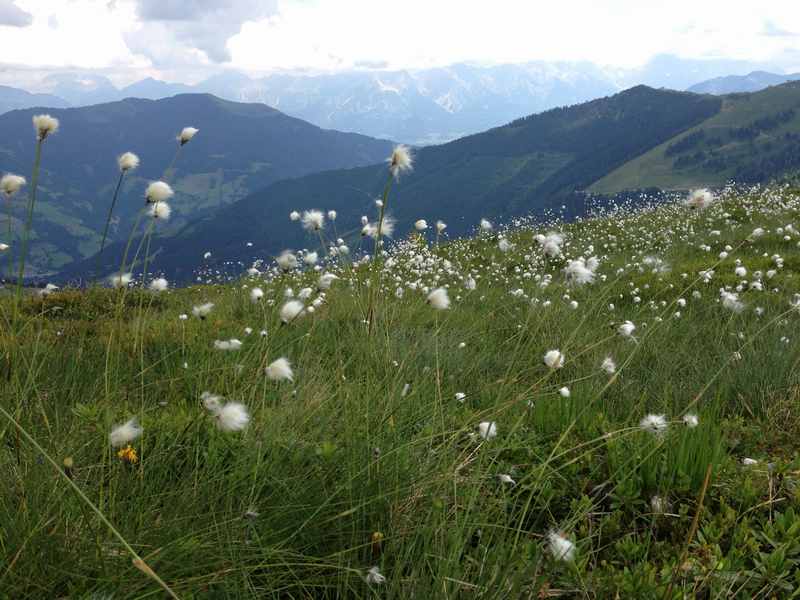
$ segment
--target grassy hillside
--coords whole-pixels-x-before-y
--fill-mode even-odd
[[[800,512],[798,303],[800,259],[797,193],[785,188],[731,193],[704,211],[673,205],[637,211],[626,205],[613,214],[566,225],[554,222],[433,246],[417,238],[398,241],[377,263],[341,261],[281,274],[274,268],[227,286],[204,286],[158,293],[132,289],[57,292],[26,300],[17,312],[10,297],[0,301],[3,385],[0,389],[0,460],[6,483],[0,490],[0,589],[10,597],[351,598],[790,598],[800,588]],[[560,256],[546,258],[536,234],[561,231]],[[282,356],[290,362],[293,380],[275,381],[264,370]],[[298,295],[306,312],[281,325],[283,305]],[[449,309],[425,301],[433,288],[447,288]],[[203,391],[243,405],[248,422],[236,406],[221,411]],[[327,292],[316,287],[322,272],[339,276]],[[215,304],[204,319],[192,316],[192,306]],[[114,428],[135,417],[143,429]],[[585,282],[568,281],[565,268]],[[357,225],[340,218],[339,230]]]
[[[656,187],[664,189],[686,189],[699,186],[721,186],[731,180],[742,183],[767,181],[784,173],[800,170],[800,82],[792,82],[753,94],[738,94],[724,97],[722,110],[715,115],[614,170],[592,185],[589,190],[600,193],[615,193],[623,190]]]
[[[714,114],[722,104],[718,98],[648,88],[640,86],[608,98],[539,114],[444,145],[419,149],[414,171],[404,177],[392,202],[391,212],[400,222],[399,232],[406,232],[418,218],[446,220],[452,235],[467,234],[481,217],[516,216],[566,206],[569,215],[584,214],[584,196],[577,193],[607,172]],[[214,255],[202,265],[222,268],[228,262],[247,264],[304,242],[296,227],[287,227],[289,211],[312,208],[335,209],[344,221],[354,225],[362,214],[367,214],[386,183],[385,164],[369,167],[320,173],[297,179],[278,182],[216,213],[197,219],[172,239],[156,239],[154,269],[185,280],[191,278],[207,250]],[[119,267],[123,244],[110,249],[103,261],[103,275]],[[93,258],[63,271],[65,276],[78,278],[96,269],[97,261]],[[358,234],[360,227],[347,226],[342,231]]]
[[[160,235],[170,235],[192,219],[225,206],[280,179],[299,176],[321,170],[366,165],[380,161],[390,149],[391,143],[355,134],[324,130],[260,104],[244,104],[224,101],[209,95],[181,95],[157,101],[135,99],[74,109],[47,110],[61,121],[61,130],[47,141],[44,151],[29,275],[47,274],[97,252],[118,175],[116,160],[121,153],[132,150],[141,157],[141,166],[126,176],[110,232],[112,240],[126,240],[136,217],[144,203],[144,190],[148,181],[166,177],[176,190],[172,218]],[[11,172],[30,178],[34,155],[35,138],[30,119],[43,110],[30,109],[0,115],[0,173]],[[25,217],[26,199],[23,192],[11,205],[15,238],[1,240],[15,247]],[[198,127],[201,133],[176,157],[175,135],[185,126]]]

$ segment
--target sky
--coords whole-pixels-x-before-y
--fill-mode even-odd
[[[534,61],[589,61],[606,67],[635,68],[659,53],[699,59],[724,58],[770,64],[777,72],[800,71],[800,3],[796,0],[763,0],[754,3],[735,0],[468,0],[0,0],[0,82],[31,85],[45,74],[65,70],[91,70],[108,76],[119,86],[148,76],[191,84],[226,68],[256,75],[283,69],[322,72],[370,68],[422,68],[464,62],[492,64]]]

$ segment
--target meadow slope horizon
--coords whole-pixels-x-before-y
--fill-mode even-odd
[[[416,167],[396,188],[397,199],[392,209],[401,237],[419,219],[447,221],[450,236],[469,234],[482,217],[505,218],[556,211],[567,217],[583,214],[588,206],[656,187],[671,190],[723,185],[739,171],[749,173],[746,183],[770,180],[800,165],[800,155],[770,162],[766,159],[791,150],[800,132],[800,110],[800,84],[789,83],[752,94],[728,96],[701,95],[638,86],[608,97],[523,118],[506,125],[444,144],[416,150]],[[382,190],[384,167],[380,164],[356,169],[323,172],[277,182],[216,213],[192,221],[173,236],[159,238],[154,269],[183,282],[195,279],[194,268],[229,275],[272,257],[287,248],[302,248],[317,243],[287,221],[290,211],[308,209],[337,210],[342,235],[359,246],[360,217],[374,210],[373,201]],[[724,106],[749,104],[753,110],[739,111],[705,159],[698,159],[696,144],[679,143],[685,133],[714,120]],[[649,172],[638,170],[632,185],[618,186],[608,179],[661,147],[659,168],[673,174],[669,186],[659,186],[648,180]],[[98,260],[96,256],[65,268],[61,280],[92,279]],[[763,143],[769,152],[735,153],[722,170],[718,167],[730,148],[740,148],[742,135],[750,136],[749,149]],[[102,275],[112,272],[123,250],[119,244],[109,248]]]

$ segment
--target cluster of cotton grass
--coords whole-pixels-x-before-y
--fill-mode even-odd
[[[58,131],[60,124],[58,119],[46,114],[34,115],[32,119],[36,142],[34,162],[31,177],[31,181],[24,228],[19,237],[21,241],[19,253],[18,288],[18,301],[22,293],[22,288],[29,243],[33,224],[37,191],[42,159],[42,153],[44,142]],[[6,231],[7,241],[0,242],[0,252],[9,252],[9,264],[8,279],[12,279],[13,259],[10,251],[12,242],[13,228],[13,199],[27,182],[24,177],[13,173],[5,173],[0,179],[0,191],[5,199],[7,218],[7,226]]]
[[[764,251],[767,242],[791,249],[799,246],[798,224],[787,221],[776,229],[759,223],[797,213],[800,201],[778,189],[724,190],[717,196],[706,190],[691,193],[687,199],[666,206],[611,207],[603,227],[568,228],[558,219],[519,219],[506,226],[483,219],[476,223],[478,238],[429,246],[421,236],[429,227],[427,220],[417,219],[412,236],[391,241],[397,227],[388,210],[392,185],[414,164],[407,148],[398,147],[390,156],[387,181],[374,218],[362,217],[360,235],[375,247],[359,256],[336,231],[337,212],[315,208],[291,211],[289,218],[319,242],[319,249],[287,250],[270,260],[258,261],[246,268],[234,291],[249,322],[242,332],[223,331],[226,317],[212,298],[201,298],[174,318],[196,327],[215,364],[224,365],[243,353],[259,353],[259,371],[249,375],[234,365],[237,377],[254,377],[252,384],[287,389],[304,380],[305,352],[313,353],[313,344],[297,355],[290,349],[263,345],[277,327],[310,338],[316,324],[327,319],[331,303],[351,297],[366,340],[377,338],[376,329],[388,341],[392,333],[387,315],[399,307],[416,311],[431,323],[422,333],[433,338],[434,371],[441,386],[439,360],[442,352],[457,353],[480,341],[438,335],[450,316],[467,304],[481,306],[490,294],[502,293],[504,318],[516,325],[511,337],[524,334],[525,325],[560,307],[574,316],[575,323],[598,319],[608,324],[607,334],[580,348],[564,332],[541,337],[536,354],[508,359],[512,366],[533,381],[528,410],[535,416],[540,398],[553,402],[574,402],[584,412],[600,400],[575,392],[587,381],[596,381],[604,392],[626,384],[626,367],[655,333],[692,314],[713,314],[737,326],[747,320],[786,320],[784,331],[767,333],[783,340],[790,324],[788,315],[800,302],[786,298],[786,311],[772,315],[760,305],[765,295],[786,293],[785,260],[782,254]],[[500,449],[517,427],[500,406],[469,412],[481,395],[458,380],[458,392],[437,403],[441,413],[468,414],[470,419],[453,438],[472,457]],[[259,414],[223,389],[230,400],[213,390],[192,397],[196,419],[224,440],[237,435],[249,444],[248,429],[258,424]],[[679,411],[636,412],[623,430],[604,433],[603,440],[639,434],[658,452],[678,428],[687,433],[702,425],[698,398],[687,398]],[[538,533],[542,548],[556,563],[579,561],[584,543],[568,523],[552,519]],[[138,458],[132,445],[146,433],[138,421],[153,417],[143,414],[112,428],[108,441],[129,464]],[[173,188],[161,179],[146,186],[144,212],[154,222],[169,218]],[[674,274],[664,255],[677,245],[699,249],[705,261],[693,272],[680,273],[680,286],[668,279]],[[488,480],[514,491],[521,480],[515,471],[501,472],[487,459]],[[120,175],[109,213],[110,218],[123,177],[138,166],[138,158],[128,153],[119,158]],[[371,587],[388,583],[379,566],[363,565],[363,578]],[[134,277],[124,261],[121,269],[109,279],[112,286],[127,289]],[[5,176],[0,189],[10,199],[25,182]],[[664,489],[652,502],[662,513],[668,504],[669,489]],[[198,132],[188,127],[178,136],[179,150]],[[161,277],[148,284],[153,291],[167,290],[169,283]],[[729,210],[733,204],[747,216],[747,228]],[[616,282],[615,295],[609,297],[599,283]],[[415,387],[408,382],[399,393],[405,398]],[[441,220],[436,225],[437,236],[447,228]],[[191,371],[193,357],[187,356],[184,368]],[[743,360],[740,351],[725,361]]]
[[[149,182],[144,191],[145,208],[138,212],[136,220],[128,239],[118,273],[110,276],[112,287],[126,287],[132,279],[132,273],[127,273],[127,269],[134,269],[141,250],[145,249],[142,271],[142,285],[158,293],[168,288],[168,282],[163,278],[155,278],[148,284],[147,279],[151,245],[157,223],[163,223],[169,220],[172,214],[170,202],[176,193],[167,181],[184,147],[200,130],[194,127],[184,127],[176,138],[178,146],[170,165],[166,168],[161,179]],[[113,217],[113,213],[121,185],[126,174],[137,168],[140,163],[139,157],[131,152],[126,152],[118,157],[119,176],[109,210],[98,256],[98,271],[100,267],[100,263],[109,225]],[[127,262],[132,243],[139,230],[140,223],[143,217],[148,217],[148,223],[142,236],[137,250],[130,264]]]
[[[604,281],[628,282],[628,293],[605,299],[602,312],[609,318],[615,335],[608,337],[630,343],[617,349],[629,354],[637,352],[637,346],[670,319],[681,319],[686,309],[698,310],[707,305],[742,316],[784,266],[781,255],[770,256],[774,268],[764,272],[747,270],[746,262],[763,258],[757,251],[758,240],[769,234],[780,236],[783,243],[797,248],[800,240],[795,223],[769,232],[760,227],[744,232],[726,210],[734,201],[754,219],[789,213],[798,208],[797,200],[770,189],[743,192],[731,189],[722,190],[719,198],[707,190],[693,191],[685,202],[642,207],[615,221],[618,227],[601,232],[592,229],[590,238],[575,238],[558,230],[559,222],[533,223],[521,219],[510,228],[501,230],[484,218],[477,226],[484,236],[495,236],[497,253],[489,263],[473,253],[476,247],[472,242],[453,241],[445,255],[413,238],[397,241],[388,251],[379,243],[372,255],[354,261],[352,270],[332,260],[338,253],[330,251],[325,267],[290,253],[277,258],[278,269],[261,275],[268,286],[278,279],[286,288],[286,301],[278,306],[282,323],[289,324],[314,312],[290,290],[312,271],[329,270],[321,276],[342,281],[338,293],[352,293],[367,285],[370,298],[395,299],[396,303],[424,303],[438,311],[456,310],[468,295],[480,295],[489,286],[506,288],[511,303],[523,301],[535,311],[546,311],[559,302],[577,312],[583,308],[571,294]],[[593,364],[578,356],[572,364],[567,353],[559,349],[545,349],[543,355],[545,386],[554,372],[572,366],[575,382],[588,376],[607,378],[610,387],[624,377],[625,355],[621,360],[609,353]],[[671,284],[666,291],[657,285],[670,274],[670,267],[660,255],[679,243],[700,248],[709,256],[704,268],[681,274],[686,286],[680,289]],[[643,415],[630,426],[653,436],[661,445],[666,443],[672,425],[693,429],[702,423],[689,399],[683,412],[672,417],[657,413]],[[551,556],[560,561],[574,561],[578,547],[566,535],[555,528],[545,535]],[[496,443],[504,430],[500,421],[481,421],[468,436],[476,443]],[[293,212],[290,219],[300,221],[309,232],[319,233],[325,224],[322,211]],[[376,223],[362,218],[363,233],[378,240],[387,217],[385,197],[377,203],[380,213]],[[720,235],[716,229],[703,229],[702,224],[721,222],[742,240],[740,246],[721,245],[713,239]],[[716,291],[712,288],[718,272],[728,267],[739,280],[735,285],[726,283]],[[266,369],[272,380],[285,369],[290,382],[294,374],[282,358]],[[639,318],[635,321],[616,317],[620,305],[632,306]],[[613,262],[621,253],[627,257],[623,267],[604,272],[602,264]],[[566,399],[571,397],[570,385],[553,384],[552,393]],[[382,583],[386,578],[375,568],[366,576],[369,583]],[[505,472],[496,477],[505,484],[516,485],[515,480]],[[429,225],[423,219],[414,223],[415,232],[423,233]],[[764,310],[755,306],[749,318],[764,317]],[[470,394],[458,392],[455,401],[464,403]],[[375,315],[369,309],[364,320],[369,324]],[[653,281],[641,284],[642,274],[648,274]],[[778,206],[766,201],[781,198]],[[257,288],[259,303],[264,292]],[[557,297],[549,291],[562,290]]]
[[[21,294],[30,235],[34,221],[36,196],[44,142],[59,130],[60,124],[58,119],[46,114],[33,116],[34,131],[37,143],[24,231],[21,236],[22,243],[19,258],[18,286]],[[131,232],[119,272],[108,277],[112,287],[127,287],[133,278],[133,274],[126,271],[128,253],[133,239],[137,233],[141,217],[145,214],[152,218],[153,223],[157,220],[166,221],[170,218],[172,210],[168,202],[175,193],[166,181],[158,180],[149,183],[145,191],[145,210],[140,214]],[[117,158],[118,175],[112,196],[101,238],[98,255],[98,272],[101,267],[102,254],[107,242],[109,230],[122,186],[125,178],[140,166],[140,157],[129,150],[120,154]],[[6,235],[10,243],[13,232],[12,199],[27,182],[24,177],[11,173],[5,173],[0,180],[0,191],[5,199],[7,216],[7,228]],[[199,129],[192,127],[185,127],[177,137],[178,151],[165,174],[172,168],[181,149],[198,133]],[[162,291],[167,288],[166,280],[159,278],[150,283],[150,288],[156,291]],[[10,251],[12,246],[6,242],[0,242],[0,251]],[[142,239],[149,244],[149,236],[152,232],[152,223]],[[144,272],[146,274],[147,257],[146,256]]]

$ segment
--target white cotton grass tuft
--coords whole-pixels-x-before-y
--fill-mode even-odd
[[[132,280],[132,273],[127,272],[129,273],[115,274],[110,277],[110,282],[113,287],[118,289],[123,288],[128,286]]]
[[[419,232],[421,232],[427,230],[428,226],[428,225],[425,219],[418,219],[414,224],[415,229]]]
[[[285,324],[291,323],[305,312],[305,307],[303,303],[297,300],[290,300],[281,307],[280,314],[281,321]]]
[[[284,271],[288,271],[297,267],[298,263],[297,257],[294,253],[289,250],[284,250],[276,259],[278,266]]]
[[[566,280],[570,285],[579,286],[594,283],[596,275],[595,270],[599,265],[599,261],[594,257],[590,258],[588,261],[582,257],[574,260],[570,260],[564,270]]]
[[[564,398],[568,398],[571,396],[571,392],[569,388],[566,386],[562,386],[558,391],[560,396]]]
[[[490,440],[496,437],[497,433],[496,422],[491,422],[486,421],[479,423],[478,428],[478,434],[482,439],[486,440]]]
[[[143,430],[141,426],[140,427],[137,420],[135,417],[124,423],[114,428],[109,435],[109,440],[112,446],[117,447],[126,445],[138,438],[142,434]]]
[[[319,256],[317,252],[307,252],[303,257],[303,262],[308,266],[312,266],[316,264],[319,260]]]
[[[616,372],[617,367],[615,362],[611,356],[607,356],[601,363],[601,369],[607,373],[607,374],[612,375]]]
[[[562,255],[562,251],[561,247],[564,241],[563,235],[557,232],[550,231],[546,235],[538,234],[535,238],[540,245],[545,255],[549,258],[556,258]],[[589,268],[584,260],[583,267],[591,271],[595,270],[598,263],[591,263],[594,265],[594,269],[589,269]]]
[[[199,129],[192,127],[184,127],[176,138],[180,145],[182,146],[189,142],[199,131]]]
[[[206,318],[210,314],[213,309],[215,305],[212,303],[205,303],[193,307],[192,312],[194,316],[202,320]]]
[[[131,152],[126,152],[119,156],[117,160],[120,171],[125,172],[136,169],[140,163],[140,159],[135,153]]]
[[[440,220],[436,222],[436,228],[438,233],[442,233],[447,228],[447,224],[443,221]]]
[[[9,198],[16,193],[26,184],[26,180],[24,177],[10,173],[7,173],[0,178],[0,192]]]
[[[230,402],[221,406],[214,414],[217,426],[221,431],[228,432],[233,432],[240,431],[246,428],[250,420],[250,416],[246,408],[243,404],[235,402]]]
[[[686,413],[682,418],[683,423],[688,427],[691,428],[697,427],[699,424],[699,419],[697,415],[690,413]]]
[[[168,282],[164,277],[155,279],[150,283],[149,287],[151,291],[158,292],[162,292],[167,290],[169,286]]]
[[[715,199],[713,194],[707,189],[703,188],[694,190],[690,193],[685,202],[690,208],[699,209],[705,209],[714,203]]]
[[[393,177],[398,179],[401,173],[407,172],[413,170],[413,158],[410,150],[406,145],[400,144],[395,147],[391,155],[387,160],[389,164],[389,169]]]
[[[339,277],[332,273],[325,273],[319,277],[318,281],[317,286],[319,290],[328,290],[332,286],[333,282],[339,279]]]
[[[429,293],[427,297],[427,303],[437,310],[447,310],[450,306],[450,300],[446,288],[437,288]]]
[[[383,221],[379,227],[376,223],[372,237],[376,239],[382,237],[392,238],[395,232],[396,220],[392,217],[388,215],[385,215]]]
[[[366,575],[365,580],[368,585],[383,585],[386,581],[386,577],[380,573],[380,570],[378,566],[373,566],[368,570]]]
[[[47,114],[33,115],[32,121],[39,141],[44,141],[48,136],[57,132],[59,128],[59,121],[58,119]]]
[[[201,400],[205,408],[214,414],[216,414],[222,406],[222,397],[211,393],[211,392],[206,391],[201,394]]]
[[[227,432],[241,431],[249,424],[250,416],[246,408],[243,404],[235,402],[223,403],[224,398],[206,391],[201,396],[201,400],[204,406],[211,414],[214,418],[217,426],[220,430]]]
[[[295,210],[290,212],[289,217],[291,221],[295,222],[300,220],[301,218],[301,214],[297,211]]]
[[[488,220],[484,218],[483,217],[480,221],[480,229],[484,232],[488,232],[492,231],[494,227],[492,223]]]
[[[325,221],[325,217],[324,213],[313,208],[312,210],[304,211],[302,218],[302,227],[308,231],[319,231],[323,229]]]
[[[43,297],[48,296],[53,293],[59,289],[59,287],[49,282],[44,288],[39,291],[39,295]]]
[[[162,181],[153,181],[147,186],[145,193],[146,202],[150,204],[164,202],[170,199],[174,194],[174,192],[170,185]]]
[[[327,213],[327,219],[331,221],[335,221],[337,217],[337,211],[333,210],[329,210]]]
[[[743,312],[745,305],[739,299],[738,295],[734,293],[723,290],[721,293],[721,300],[723,307],[737,314]]]
[[[635,340],[633,334],[636,328],[635,324],[628,319],[618,327],[618,332],[622,337]]]
[[[147,211],[149,216],[155,219],[165,221],[169,219],[171,215],[172,210],[170,205],[163,201],[155,203],[149,205]]]
[[[214,343],[214,348],[218,350],[225,351],[236,351],[240,350],[242,346],[242,342],[237,339],[233,338],[229,340],[216,340]]]
[[[373,239],[377,237],[377,225],[371,224],[372,223],[367,223],[362,226],[361,233],[362,237],[369,237],[373,238]]]
[[[574,543],[561,534],[555,531],[551,531],[547,534],[548,546],[549,552],[554,559],[567,562],[570,562],[575,559],[576,547]]]
[[[668,429],[668,422],[664,414],[649,414],[642,418],[639,424],[640,428],[655,435],[662,435]]]
[[[252,303],[258,303],[264,296],[264,291],[259,287],[254,287],[250,292],[249,296]]]
[[[563,367],[565,359],[564,355],[558,350],[554,349],[546,352],[543,358],[543,361],[546,366],[551,369],[559,369]]]
[[[281,357],[269,364],[265,369],[265,373],[268,379],[275,381],[285,381],[294,382],[294,374],[290,363],[288,359],[284,357]]]

